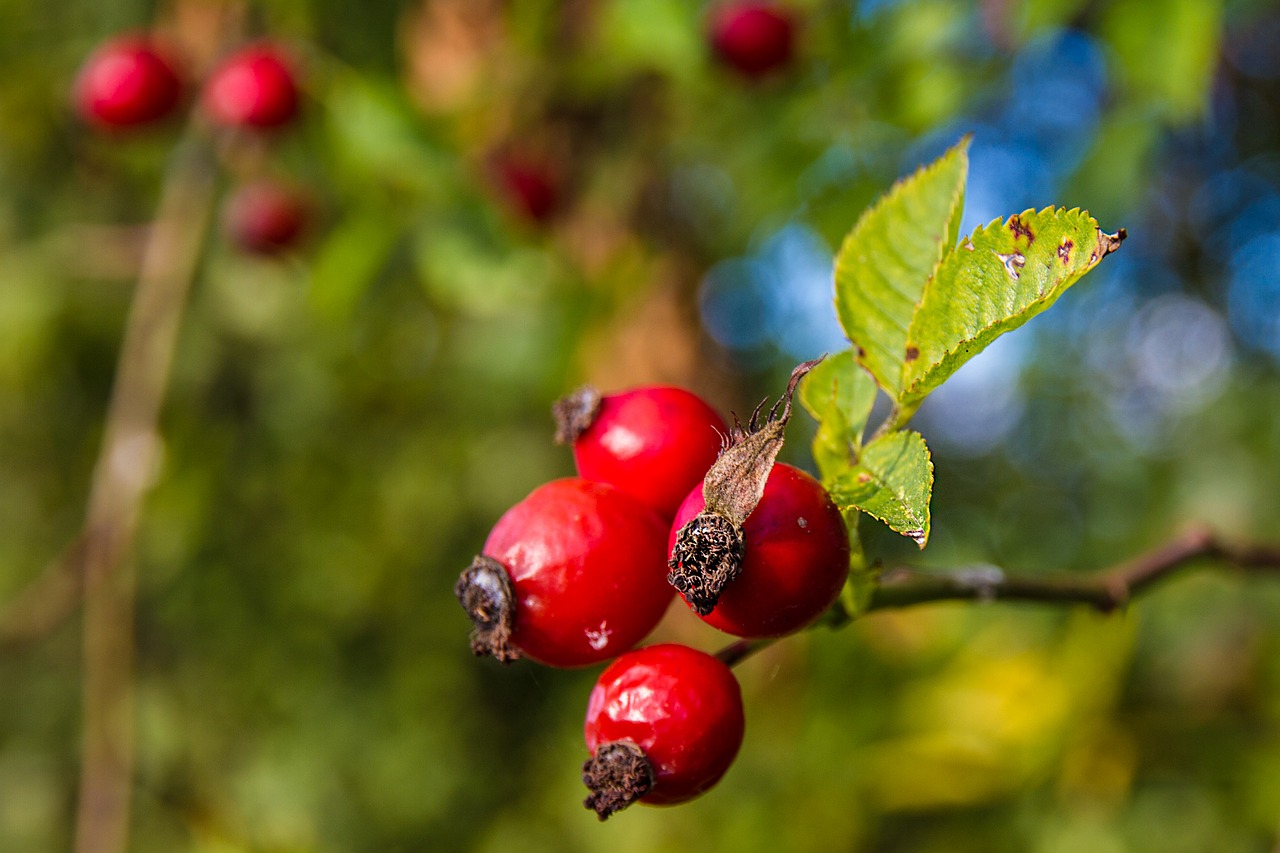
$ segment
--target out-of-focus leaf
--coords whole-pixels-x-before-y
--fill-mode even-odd
[[[966,138],[936,161],[896,184],[881,200],[864,213],[845,240],[836,258],[836,305],[841,325],[854,345],[858,360],[895,401],[901,390],[908,330],[929,278],[956,237],[963,200],[968,163]]]
[[[388,220],[383,210],[354,211],[329,233],[316,255],[312,268],[311,299],[317,313],[331,321],[343,321],[348,317],[365,290],[386,262],[399,234],[398,228]]]
[[[1122,78],[1136,103],[1157,105],[1170,120],[1186,121],[1202,113],[1207,105],[1210,87],[1217,64],[1223,12],[1221,0],[1119,0],[1108,5],[1103,26],[1109,43],[1118,58]]]

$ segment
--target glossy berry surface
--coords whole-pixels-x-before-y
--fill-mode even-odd
[[[795,32],[793,19],[786,11],[765,3],[745,2],[721,6],[712,13],[710,25],[710,41],[715,56],[727,66],[748,77],[761,77],[787,66],[792,58]]]
[[[299,97],[295,72],[281,49],[268,43],[244,48],[226,59],[214,69],[206,83],[202,98],[204,110],[215,123],[225,126],[266,129],[283,125],[293,120],[298,111]]]
[[[515,602],[512,642],[524,655],[548,665],[566,667],[586,665],[611,658],[635,645],[656,626],[674,594],[665,580],[665,527],[653,512],[613,486],[568,477],[542,485],[501,517],[485,541],[483,553],[505,567],[514,588]]]
[[[157,121],[172,113],[181,100],[183,86],[174,64],[159,48],[143,36],[124,36],[106,43],[92,54],[81,69],[74,91],[74,101],[80,116],[103,128],[122,128],[138,126]]]
[[[231,240],[244,251],[256,254],[273,255],[295,246],[302,236],[309,217],[309,210],[306,201],[298,191],[284,184],[264,180],[242,186],[231,195],[224,209],[224,227]]]
[[[724,588],[714,609],[702,619],[720,630],[742,637],[768,637],[789,634],[812,622],[832,604],[840,592],[849,570],[850,542],[841,514],[822,485],[810,475],[785,463],[776,463],[770,472],[760,502],[742,524],[744,551],[741,574]],[[690,492],[675,516],[668,547],[673,547],[678,530],[702,511],[705,505],[700,487]]]
[[[656,510],[665,519],[670,519],[691,489],[700,483],[719,452],[723,436],[728,430],[723,420],[706,402],[691,392],[677,387],[655,386],[602,396],[598,412],[588,428],[572,442],[577,471],[585,479],[610,483],[631,493]]]
[[[638,800],[650,804],[674,804],[699,796],[720,780],[735,758],[743,741],[744,719],[741,690],[729,667],[711,655],[678,644],[657,644],[626,653],[609,665],[598,679],[589,697],[584,730],[586,746],[594,757],[603,745],[626,741],[640,748],[652,771],[652,788]]]

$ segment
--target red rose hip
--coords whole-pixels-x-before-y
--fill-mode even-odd
[[[181,100],[183,87],[175,65],[159,47],[143,35],[121,36],[104,44],[91,55],[81,70],[74,89],[74,101],[80,115],[88,121],[105,128],[121,128],[139,126],[157,121],[172,113]]]
[[[711,655],[675,644],[660,644],[625,653],[606,668],[590,694],[584,728],[585,743],[592,756],[583,767],[583,780],[592,793],[584,803],[603,819],[634,802],[659,805],[683,802],[701,795],[719,781],[736,757],[743,739],[744,717],[740,687],[728,666]]]
[[[739,2],[721,6],[712,13],[709,37],[713,52],[720,61],[744,76],[755,78],[762,77],[789,64],[793,53],[794,23],[790,14],[774,5],[758,2]]]
[[[508,206],[523,218],[531,223],[546,224],[562,209],[564,198],[563,176],[549,162],[531,157],[508,155],[498,158],[492,169],[494,183]]]
[[[269,44],[259,44],[246,47],[228,57],[214,69],[205,85],[202,98],[204,110],[215,123],[225,126],[263,129],[281,126],[292,120],[297,114],[299,97],[294,69],[279,47]]]
[[[588,386],[562,399],[553,407],[557,422],[557,441],[572,443],[578,473],[585,479],[610,483],[635,496],[669,520],[690,489],[701,480],[716,458],[728,429],[721,417],[697,395],[681,388],[661,386],[645,387],[605,396]]]
[[[454,591],[474,623],[471,648],[478,655],[491,655],[505,663],[523,655],[550,666],[575,667],[602,661],[633,647],[658,624],[673,594],[665,579],[665,527],[655,513],[627,494],[607,484],[566,477],[539,487],[500,518],[486,540],[482,553],[460,577]]]
[[[232,195],[224,208],[224,227],[231,240],[243,251],[265,255],[274,255],[293,247],[299,242],[309,217],[309,206],[301,194],[290,186],[273,181],[262,180],[239,187]]]
[[[740,574],[724,586],[711,612],[699,614],[704,621],[721,630],[741,637],[768,637],[789,634],[816,620],[837,598],[849,571],[850,541],[841,513],[820,483],[810,475],[785,463],[775,463],[768,475],[760,501],[742,524],[742,554]],[[706,508],[701,487],[692,491],[677,512],[668,545],[674,548],[678,532]]]

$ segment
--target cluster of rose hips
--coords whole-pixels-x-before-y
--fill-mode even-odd
[[[187,87],[184,74],[172,51],[159,41],[142,33],[115,37],[99,47],[84,63],[74,89],[74,104],[82,119],[97,128],[115,132],[154,125],[172,116],[185,100]],[[298,115],[300,99],[296,73],[285,51],[271,42],[246,45],[218,62],[205,79],[199,97],[200,114],[215,127],[253,131],[275,130],[291,123]],[[224,211],[224,226],[232,241],[244,251],[272,255],[294,246],[303,233],[308,217],[308,205],[300,193],[289,185],[273,179],[259,179],[240,186],[229,198]]]
[[[799,469],[776,461],[796,384],[814,362],[797,366],[785,394],[764,417],[762,403],[745,427],[735,419],[732,430],[698,395],[675,387],[647,387],[605,396],[588,386],[555,404],[559,440],[572,444],[578,475],[542,485],[498,519],[476,560],[460,576],[454,591],[473,622],[472,650],[507,663],[522,656],[555,667],[578,667],[616,658],[601,674],[588,700],[584,734],[590,755],[582,774],[591,795],[585,801],[602,819],[633,802],[668,805],[697,797],[722,778],[741,746],[744,724],[741,691],[727,663],[715,656],[673,643],[631,649],[653,630],[677,592],[691,610],[712,626],[742,638],[778,637],[810,625],[835,601],[847,575],[851,546],[841,513],[818,481]]]

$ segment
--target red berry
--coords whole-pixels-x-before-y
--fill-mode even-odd
[[[476,625],[471,644],[476,654],[490,654],[505,662],[524,655],[551,666],[570,667],[598,663],[632,647],[657,625],[673,594],[665,579],[665,527],[652,511],[627,494],[607,484],[566,477],[541,486],[502,516],[485,541],[483,553],[463,574],[454,590]]]
[[[177,107],[182,95],[182,84],[174,64],[160,48],[143,35],[117,37],[99,47],[88,59],[81,70],[74,89],[74,101],[79,112],[86,120],[106,128],[123,128],[154,122],[168,115]]]
[[[500,191],[512,209],[522,217],[536,223],[546,223],[560,210],[562,202],[562,181],[558,173],[547,163],[530,158],[509,157],[500,159],[494,169],[494,177]]]
[[[700,618],[720,630],[742,637],[782,636],[800,629],[820,616],[836,599],[849,572],[850,540],[840,512],[822,485],[810,475],[784,463],[775,463],[768,475],[760,501],[741,525],[744,544],[740,575],[725,586],[711,612]],[[674,547],[678,531],[706,507],[701,487],[691,491],[677,512],[669,540],[669,552]]]
[[[710,25],[710,42],[715,55],[729,67],[748,77],[761,77],[786,66],[792,58],[794,38],[794,23],[792,17],[783,10],[769,4],[757,2],[739,2],[721,6],[713,12]]]
[[[293,247],[302,236],[308,217],[308,204],[301,194],[289,186],[272,181],[262,180],[239,187],[230,198],[224,208],[224,227],[235,244],[245,251],[258,254],[272,255]]]
[[[738,753],[743,738],[744,722],[741,690],[729,667],[713,656],[680,645],[660,644],[628,652],[609,665],[599,678],[589,698],[584,728],[585,742],[593,758],[584,765],[584,781],[593,792],[585,803],[603,818],[637,800],[650,804],[673,804],[693,799],[711,788],[724,775]]]
[[[213,121],[224,126],[266,128],[276,127],[291,121],[298,111],[299,96],[294,70],[279,47],[269,44],[259,44],[247,47],[228,57],[211,73],[203,91],[203,107]]]
[[[578,473],[585,479],[613,484],[657,510],[664,519],[670,519],[690,489],[700,482],[719,453],[727,427],[716,411],[694,393],[677,387],[655,386],[602,396],[595,389],[585,388],[555,404],[559,441],[571,440]]]

